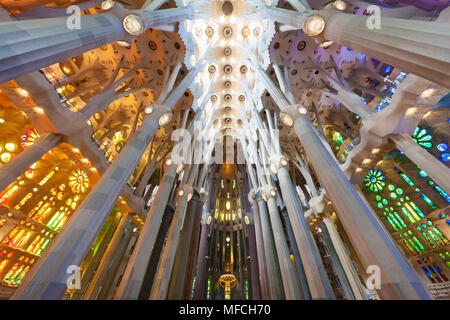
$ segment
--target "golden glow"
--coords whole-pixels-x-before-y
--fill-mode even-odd
[[[39,183],[40,186],[42,186],[55,174],[55,170],[53,170],[49,172]]]
[[[19,94],[20,95],[23,97],[28,97],[29,95],[28,91],[22,88],[17,88],[16,90]]]
[[[17,145],[15,143],[9,142],[5,144],[5,149],[10,152],[14,152],[17,148]]]
[[[429,88],[429,89],[424,90],[421,95],[422,98],[427,98],[433,94],[434,90],[433,88]]]

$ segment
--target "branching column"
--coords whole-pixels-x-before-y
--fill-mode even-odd
[[[260,217],[262,236],[264,247],[267,277],[267,281],[270,299],[275,300],[280,300],[285,298],[282,279],[279,265],[276,253],[277,250],[275,246],[273,233],[272,232],[267,204],[263,199],[260,190],[256,195],[256,200],[258,205]]]
[[[259,207],[256,198],[256,196],[252,190],[249,195],[249,200],[251,199],[252,208],[252,212],[254,221],[257,255],[259,276],[259,279],[254,279],[254,281],[259,281],[261,289],[261,298],[265,300],[270,300],[270,294],[268,286],[266,262],[262,229],[260,218]]]
[[[361,198],[340,169],[336,160],[327,149],[306,115],[299,113],[304,111],[297,104],[283,109],[281,117],[283,122],[294,126],[295,131],[310,161],[321,184],[325,189],[332,202],[347,233],[365,268],[374,268],[380,271],[380,293],[384,299],[430,299],[429,295],[416,273],[379,220],[370,210]]]
[[[101,14],[80,16],[79,29],[68,29],[68,17],[51,18],[0,23],[0,64],[0,83],[13,79],[21,75],[69,58],[118,40],[125,38],[127,34],[118,15],[111,12]]]
[[[161,256],[159,266],[156,274],[150,296],[150,300],[162,300],[166,299],[169,291],[169,286],[175,262],[178,247],[181,235],[183,229],[187,206],[190,199],[193,195],[193,189],[190,185],[186,184],[179,189],[177,195],[178,197],[177,204],[172,222],[167,239],[166,245]]]
[[[344,271],[347,279],[349,283],[354,296],[356,300],[367,300],[368,298],[364,288],[348,254],[340,236],[336,229],[336,226],[334,222],[332,217],[327,214],[326,215],[323,220],[323,222],[326,228],[335,251],[338,257]]]
[[[297,274],[301,291],[301,300],[311,300],[311,295],[308,284],[306,275],[303,267],[303,263],[301,259],[300,252],[297,245],[293,231],[293,229],[289,219],[286,206],[281,211],[281,215],[283,219],[292,252],[294,259],[295,267],[297,271]]]
[[[396,135],[391,135],[390,138],[395,144],[397,148],[402,152],[421,169],[425,171],[430,178],[437,184],[448,194],[450,194],[450,169],[444,164],[423,148],[417,143],[407,134],[398,134]]]
[[[192,18],[196,11],[192,6],[178,8],[152,11],[142,10],[131,11],[122,9],[112,10],[106,13],[32,20],[5,22],[0,22],[0,76],[0,83],[13,79],[21,75],[67,59],[118,40],[129,39],[133,36],[138,36],[150,28]]]
[[[213,170],[211,170],[210,175],[208,182],[208,199],[205,204],[203,209],[203,213],[199,246],[199,250],[197,258],[196,269],[196,279],[194,289],[194,300],[204,300],[206,296],[207,272],[208,256],[208,236],[210,232],[210,228],[212,224],[213,216],[211,213],[212,205],[213,200],[215,205],[215,199],[214,194],[215,190],[214,185],[214,177]]]
[[[285,296],[287,300],[300,300],[301,294],[297,285],[297,279],[290,256],[284,231],[279,212],[275,199],[276,195],[276,189],[269,185],[266,185],[262,190],[265,194],[265,198],[267,199],[267,203],[274,241],[280,269],[281,277],[282,277]]]
[[[379,27],[371,29],[367,26],[376,18],[362,15],[356,15],[330,11],[321,11],[317,13],[325,18],[325,29],[323,33],[325,39],[340,44],[397,67],[402,70],[416,74],[424,78],[450,88],[450,61],[448,51],[450,47],[450,26],[448,16],[442,13],[442,18],[435,22],[390,18],[381,16]]]
[[[280,184],[281,194],[286,206],[290,222],[292,226],[298,248],[300,253],[303,266],[308,282],[309,289],[312,299],[334,299],[333,293],[328,281],[324,267],[309,229],[297,194],[290,177],[286,162],[283,166],[280,162],[277,174]]]
[[[116,294],[115,299],[137,299],[142,286],[146,271],[159,230],[161,226],[161,221],[169,198],[170,192],[173,186],[176,173],[176,164],[166,165],[165,172],[146,218],[136,245],[126,269],[119,287]]]
[[[0,168],[0,191],[4,190],[8,186],[13,182],[34,163],[41,159],[43,155],[57,146],[62,142],[63,138],[60,134],[50,133],[44,136],[43,136],[26,149]]]
[[[127,143],[122,151],[87,196],[75,212],[67,224],[52,243],[43,256],[36,264],[24,282],[13,295],[13,299],[60,299],[67,289],[68,267],[73,266],[80,266],[95,238],[106,220],[133,171],[150,142],[159,125],[158,121],[165,110],[161,108],[146,117],[139,129]]]
[[[108,276],[113,276],[109,272],[116,253],[124,236],[127,226],[130,220],[130,215],[127,213],[122,216],[120,223],[115,232],[113,238],[109,244],[107,250],[104,255],[100,264],[96,270],[94,276],[89,285],[84,295],[83,299],[88,300],[94,300],[98,295],[105,284],[106,280]]]
[[[199,219],[197,219],[196,214],[200,214],[199,217],[201,216],[201,212],[198,211],[198,207],[201,206],[200,196],[195,189],[194,193],[189,203],[180,238],[180,242],[178,247],[176,261],[173,268],[173,274],[168,296],[168,299],[173,299],[178,300],[182,299],[184,284],[185,286],[186,273],[189,268],[188,264],[190,248],[194,241],[193,240],[194,236],[193,232],[195,229],[195,224],[199,222]]]

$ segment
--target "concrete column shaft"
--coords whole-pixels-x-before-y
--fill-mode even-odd
[[[127,143],[122,151],[96,184],[75,212],[69,221],[53,241],[45,253],[37,262],[24,282],[14,294],[13,299],[60,299],[66,290],[68,277],[67,268],[72,265],[80,266],[98,233],[108,217],[124,187],[152,138],[158,127],[158,119],[148,116],[143,122],[140,128]]]
[[[173,164],[166,167],[165,172],[146,218],[135,248],[126,269],[119,287],[116,294],[115,299],[133,300],[138,298],[142,286],[146,271],[158,233],[164,213],[174,181],[176,174],[176,165]]]
[[[334,222],[330,218],[326,217],[323,220],[326,227],[334,248],[338,256],[345,273],[348,281],[352,290],[354,296],[356,300],[369,300],[366,294],[363,286],[353,265],[351,260],[337,231]]]
[[[301,296],[297,285],[296,276],[290,256],[284,231],[276,201],[274,197],[270,197],[267,202],[268,209],[273,233],[275,246],[282,278],[285,296],[287,300],[298,300]]]
[[[371,266],[377,266],[380,271],[380,278],[381,286],[380,293],[384,299],[430,299],[429,293],[421,282],[418,276],[403,254],[390,237],[387,231],[376,216],[374,216],[340,169],[336,159],[330,154],[307,117],[301,115],[295,120],[294,129],[308,157],[321,184],[334,205],[341,221],[363,265],[367,268]]]
[[[399,134],[390,136],[390,138],[395,144],[397,148],[401,151],[413,162],[421,169],[426,172],[428,176],[448,194],[450,194],[450,169],[444,164],[423,148],[417,143],[407,134]]]
[[[330,11],[320,11],[317,13],[325,18],[326,26],[323,34],[326,39],[335,42],[399,68],[404,71],[413,73],[445,87],[450,87],[450,62],[448,52],[450,45],[450,27],[448,15],[437,22],[390,18],[381,16],[378,27],[369,29],[368,25],[372,25],[375,18],[362,15],[356,15]]]
[[[29,147],[13,158],[12,160],[0,167],[0,191],[2,191],[13,182],[34,163],[41,159],[43,155],[57,146],[62,142],[62,136],[55,133],[50,133],[40,138]]]
[[[258,204],[256,200],[253,200],[252,205],[253,214],[255,229],[255,233],[257,252],[257,256],[259,272],[259,279],[254,279],[254,281],[259,281],[261,289],[261,298],[266,300],[270,300],[270,295],[268,287],[267,278],[267,272],[265,254],[263,237]]]
[[[286,206],[290,222],[292,226],[297,246],[299,250],[304,269],[308,282],[308,284],[312,299],[334,299],[334,295],[328,281],[324,267],[315,243],[308,226],[298,196],[290,178],[288,169],[285,166],[279,169],[277,174],[280,184],[281,193]]]
[[[169,290],[169,285],[171,280],[180,239],[184,224],[187,206],[188,204],[186,191],[183,196],[179,198],[177,204],[172,222],[164,249],[160,259],[160,263],[156,273],[150,296],[150,300],[166,300]]]
[[[272,232],[267,205],[263,199],[259,197],[257,200],[260,216],[262,235],[264,246],[265,259],[267,271],[267,282],[271,300],[280,300],[285,298],[282,279],[279,265],[277,257],[275,253],[276,249],[274,241],[274,236]]]
[[[16,78],[23,74],[28,73],[81,54],[85,52],[124,38],[128,35],[122,25],[121,19],[115,13],[109,12],[100,14],[84,15],[79,16],[79,29],[69,29],[68,25],[75,16],[7,22],[0,22],[0,66],[0,83]]]
[[[107,272],[112,263],[112,261],[124,235],[126,228],[130,220],[128,213],[125,213],[122,217],[118,226],[114,234],[113,238],[109,244],[107,250],[104,255],[87,290],[83,298],[85,300],[94,300],[98,295],[104,284],[107,277],[112,276]]]

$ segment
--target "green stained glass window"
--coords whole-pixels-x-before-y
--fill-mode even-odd
[[[365,186],[369,187],[370,191],[376,192],[381,191],[385,185],[385,178],[382,171],[375,169],[371,169],[367,174],[364,179]]]
[[[432,135],[428,134],[428,131],[424,128],[416,127],[416,128],[412,136],[413,140],[425,149],[428,149],[432,147],[432,143],[430,142],[432,139]]]

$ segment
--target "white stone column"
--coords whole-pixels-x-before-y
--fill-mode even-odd
[[[141,126],[127,143],[122,151],[96,184],[61,231],[52,242],[44,254],[33,267],[24,282],[13,295],[12,299],[32,300],[37,299],[61,299],[67,289],[68,276],[74,272],[67,274],[67,269],[71,266],[80,266],[97,235],[110,213],[123,189],[137,164],[159,126],[159,122],[168,109],[161,106],[148,115],[147,115]]]
[[[130,39],[134,36],[139,36],[148,29],[191,18],[195,15],[195,8],[191,6],[153,11],[147,10],[137,10],[133,11],[122,9],[115,9],[106,13],[64,17],[6,22],[0,22],[0,83],[13,79],[21,75],[67,59],[118,40]]]
[[[315,243],[308,226],[299,200],[295,189],[292,183],[286,163],[278,168],[277,176],[279,180],[282,197],[286,206],[287,210],[301,258],[304,270],[307,278],[308,284],[312,299],[334,299],[334,294],[328,282],[328,279]]]
[[[111,241],[110,242],[106,251],[102,258],[102,260],[97,268],[93,277],[89,284],[84,295],[83,300],[93,300],[97,297],[105,283],[108,276],[113,276],[107,272],[111,266],[115,254],[119,247],[124,235],[127,226],[130,220],[130,215],[127,213],[123,214],[123,215]]]
[[[177,195],[178,197],[177,204],[174,215],[166,242],[166,244],[160,259],[160,263],[157,270],[150,295],[150,300],[163,300],[167,299],[173,269],[181,235],[183,228],[187,205],[193,194],[193,190],[192,186],[185,184],[178,191]]]
[[[57,146],[63,141],[63,136],[55,133],[50,133],[41,137],[29,147],[20,153],[7,163],[0,167],[0,191],[4,190],[7,187],[13,182],[34,163],[41,159],[43,155]]]
[[[266,262],[262,229],[260,218],[259,208],[254,191],[255,190],[251,190],[248,197],[251,202],[252,206],[252,212],[254,221],[256,244],[257,259],[258,263],[259,278],[256,280],[260,282],[261,294],[261,298],[264,300],[270,300],[270,294],[268,286]]]
[[[448,9],[443,11],[436,22],[417,20],[392,18],[381,15],[378,20],[375,16],[349,14],[334,10],[307,11],[300,13],[279,8],[268,8],[264,6],[262,10],[266,12],[267,17],[296,29],[302,29],[305,34],[314,38],[318,44],[325,44],[331,41],[360,52],[394,66],[404,71],[410,72],[448,88],[450,84],[450,61],[448,53],[450,45],[450,26],[449,21],[450,13]]]
[[[138,298],[143,282],[147,268],[158,233],[166,206],[169,199],[170,191],[173,186],[176,173],[176,165],[172,163],[168,165],[166,160],[165,172],[146,218],[138,240],[129,261],[114,299],[130,300],[134,300]]]
[[[268,290],[270,295],[270,299],[275,300],[285,299],[282,279],[275,246],[274,239],[270,222],[269,214],[266,202],[263,199],[260,190],[256,195],[256,200],[258,204],[262,234],[262,237],[264,245],[264,251]]]
[[[392,240],[389,234],[377,217],[375,217],[340,169],[336,160],[328,151],[301,106],[295,105],[284,109],[280,118],[287,125],[294,125],[294,129],[308,157],[321,184],[325,189],[334,206],[343,225],[366,271],[372,265],[380,271],[380,287],[379,292],[384,299],[430,299],[429,294],[416,273],[396,244]]]
[[[349,283],[354,296],[356,300],[369,300],[366,294],[363,286],[348,254],[345,248],[341,238],[336,230],[336,226],[331,216],[327,214],[323,220],[333,245],[346,276]]]
[[[284,231],[279,212],[275,199],[276,195],[276,189],[269,185],[263,187],[262,193],[264,192],[269,214],[270,221],[272,228],[274,242],[282,279],[285,296],[286,300],[298,300],[301,296],[299,288],[297,285],[297,280],[292,262],[290,256]]]
[[[404,71],[413,73],[445,87],[450,87],[450,60],[448,52],[450,47],[450,32],[449,13],[442,12],[437,22],[390,18],[381,16],[379,22],[379,28],[369,29],[368,25],[373,25],[375,18],[362,15],[355,15],[332,11],[317,11],[325,20],[325,29],[316,37],[319,41],[332,41],[399,68]],[[321,36],[325,39],[319,40]]]
[[[183,299],[183,289],[186,284],[185,283],[188,278],[186,274],[190,269],[189,260],[189,256],[192,244],[194,243],[193,238],[198,236],[193,234],[195,227],[201,216],[202,211],[197,209],[202,209],[201,204],[200,195],[195,189],[192,198],[189,202],[181,233],[179,246],[177,252],[176,260],[173,267],[173,272],[168,294],[168,300],[179,300]],[[192,282],[187,284],[192,285]]]
[[[127,34],[118,15],[110,12],[94,15],[83,15],[79,17],[79,29],[69,29],[67,17],[52,18],[9,22],[0,22],[0,68],[0,83],[13,79],[21,75],[67,59],[115,41],[125,38]]]
[[[403,133],[405,134],[394,134],[388,137],[395,143],[397,149],[404,153],[405,155],[421,169],[438,185],[448,194],[450,194],[450,169],[444,164],[423,148],[412,139],[410,135]]]

